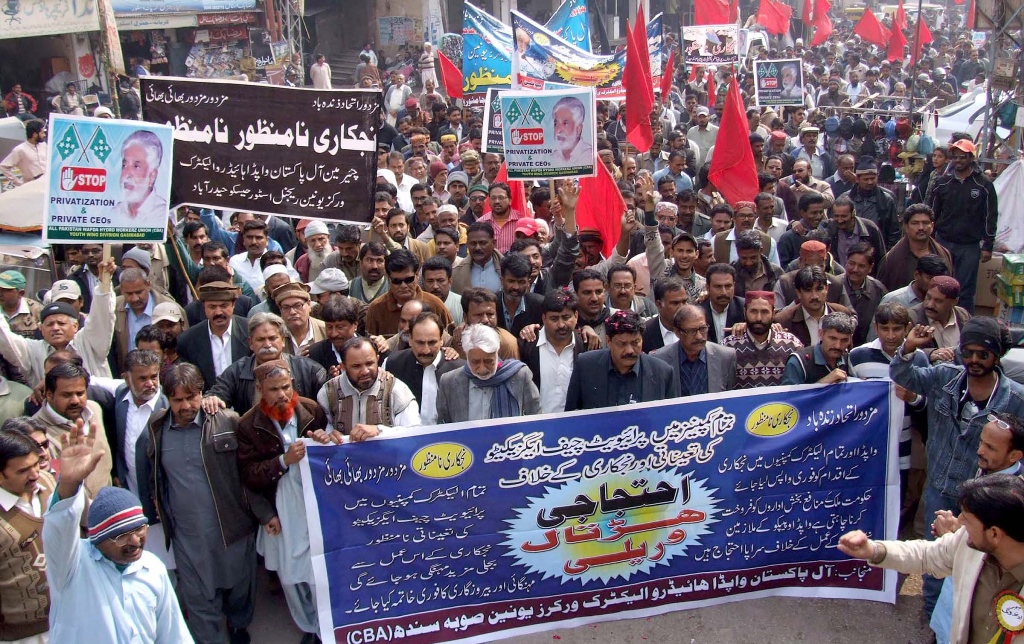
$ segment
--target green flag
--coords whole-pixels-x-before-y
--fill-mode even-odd
[[[529,107],[528,114],[535,122],[539,124],[543,121],[545,114],[536,99],[533,99]]]
[[[74,125],[72,124],[65,132],[56,145],[56,148],[62,160],[66,160],[81,148],[81,143]]]
[[[98,127],[92,141],[89,149],[94,153],[101,163],[106,161],[112,151],[107,139],[102,129]]]

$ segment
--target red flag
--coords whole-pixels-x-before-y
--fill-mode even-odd
[[[645,71],[643,61],[645,57],[649,58],[645,37],[642,46],[638,41],[642,26],[638,19],[634,28],[630,29],[627,24],[627,48],[623,82],[628,101],[625,118],[626,134],[627,140],[640,152],[647,152],[653,144],[653,133],[650,121],[650,114],[653,107],[653,91],[650,76]]]
[[[895,23],[890,34],[890,38],[886,56],[886,60],[890,61],[899,60],[903,60],[904,56],[904,48],[907,44],[906,38],[903,31]]]
[[[757,23],[765,27],[768,33],[775,35],[782,35],[788,33],[790,23],[792,16],[792,8],[782,2],[774,0],[761,0],[757,16]]]
[[[705,70],[707,81],[708,105],[709,109],[714,109],[715,104],[717,101],[717,90],[714,79],[714,74],[708,70]]]
[[[735,21],[730,19],[733,12],[731,3],[727,0],[695,0],[694,7],[694,25],[715,25],[730,24]]]
[[[970,3],[967,17],[966,28],[973,30],[975,29],[976,9],[976,4],[975,0],[970,0]]]
[[[671,91],[672,83],[674,76],[674,66],[675,50],[673,49],[670,53],[663,70],[663,74],[661,80],[661,92],[663,100],[667,103],[669,100],[669,94]]]
[[[516,180],[509,181],[507,166],[505,162],[503,162],[493,183],[500,182],[507,183],[511,189],[510,205],[511,209],[519,212],[524,215],[529,215],[530,211],[527,204],[528,204],[524,182]],[[489,200],[485,200],[483,214],[490,212],[490,205]]]
[[[908,27],[907,19],[902,0],[899,0],[897,11],[893,20],[893,25],[902,30],[906,30]]]
[[[602,162],[597,164],[596,177],[579,179],[580,192],[576,212],[578,229],[595,229],[600,231],[603,243],[603,253],[605,257],[610,257],[621,233],[621,218],[626,209],[626,205],[614,179]]]
[[[729,4],[729,19],[728,24],[736,24],[739,20],[739,0],[731,0]]]
[[[915,48],[910,64],[913,65],[920,57],[923,47],[933,41],[933,37],[923,17],[919,15],[916,27]]]
[[[883,47],[887,47],[889,42],[890,33],[878,20],[872,11],[868,8],[866,8],[862,17],[855,27],[853,33],[860,36],[864,41]]]
[[[449,59],[443,53],[439,51],[440,67],[445,90],[449,98],[463,98],[463,76],[461,70]]]
[[[645,87],[652,106],[653,106],[654,96],[653,79],[647,35],[647,25],[642,3],[640,3],[638,7],[636,22],[633,33],[637,50],[640,54],[639,58],[645,75]]]
[[[803,5],[801,20],[806,27],[814,27],[813,15],[814,5],[814,0],[804,0]]]
[[[731,81],[725,103],[723,116],[715,146],[715,152],[711,162],[709,178],[728,203],[732,204],[745,200],[751,201],[759,192],[758,177],[749,140],[749,127],[741,94],[734,75]]]
[[[831,8],[831,4],[830,0],[815,0],[813,26],[816,28],[814,34],[809,46],[813,47],[823,44],[833,32],[833,24],[829,16],[829,12]]]

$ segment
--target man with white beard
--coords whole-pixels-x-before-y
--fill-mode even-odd
[[[557,102],[553,108],[554,128],[557,150],[555,157],[559,165],[593,165],[595,158],[593,148],[590,144],[582,140],[582,134],[585,123],[585,109],[583,103],[575,97],[565,97]]]
[[[311,282],[316,280],[324,266],[327,256],[334,250],[330,243],[330,238],[327,226],[321,221],[313,221],[305,227],[304,237],[306,246],[306,253],[295,262],[295,269],[299,274],[303,282]]]
[[[115,205],[111,214],[121,223],[131,222],[134,227],[148,228],[164,228],[168,219],[168,205],[165,199],[155,192],[155,186],[162,161],[163,147],[157,135],[147,130],[139,130],[130,135],[123,144],[121,150],[122,160],[119,186],[122,192],[122,200]]]

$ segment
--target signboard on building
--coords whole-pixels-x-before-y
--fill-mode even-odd
[[[0,39],[8,39],[96,31],[100,30],[98,9],[96,0],[36,0],[32,2],[5,2],[1,12],[0,21],[4,25],[0,30]]]
[[[179,13],[215,12],[250,11],[256,10],[256,0],[111,0],[115,14],[122,14]]]

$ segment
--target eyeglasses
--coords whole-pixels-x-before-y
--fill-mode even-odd
[[[995,424],[996,426],[1005,431],[1011,431],[1010,425],[993,414],[989,413],[987,417],[987,422]]]
[[[45,452],[49,450],[51,444],[49,439],[45,439],[42,441],[36,441],[38,446],[41,451]]]
[[[303,310],[301,309],[310,303],[303,301],[294,304],[288,305],[280,305],[280,310],[283,312],[293,312]]]
[[[406,285],[411,284],[415,282],[416,278],[415,276],[411,276],[403,278],[390,278],[391,285]]]
[[[469,201],[474,202],[482,202],[484,201],[488,198],[484,196],[471,196],[470,198],[469,196]]]
[[[84,249],[81,251],[83,255],[101,255],[103,251],[102,252],[102,248],[98,248],[100,249],[92,249],[88,250]]]
[[[688,337],[693,337],[697,335],[706,335],[709,330],[709,325],[704,325],[691,329],[685,329],[678,327],[676,327],[679,332],[680,333]]]
[[[980,360],[988,360],[992,355],[990,351],[982,349],[978,350],[965,349],[961,349],[962,358],[969,359],[976,358]]]
[[[110,539],[117,547],[122,547],[128,544],[133,537],[137,537],[141,540],[145,537],[148,531],[149,525],[147,524],[134,530],[122,534],[116,537]]]

